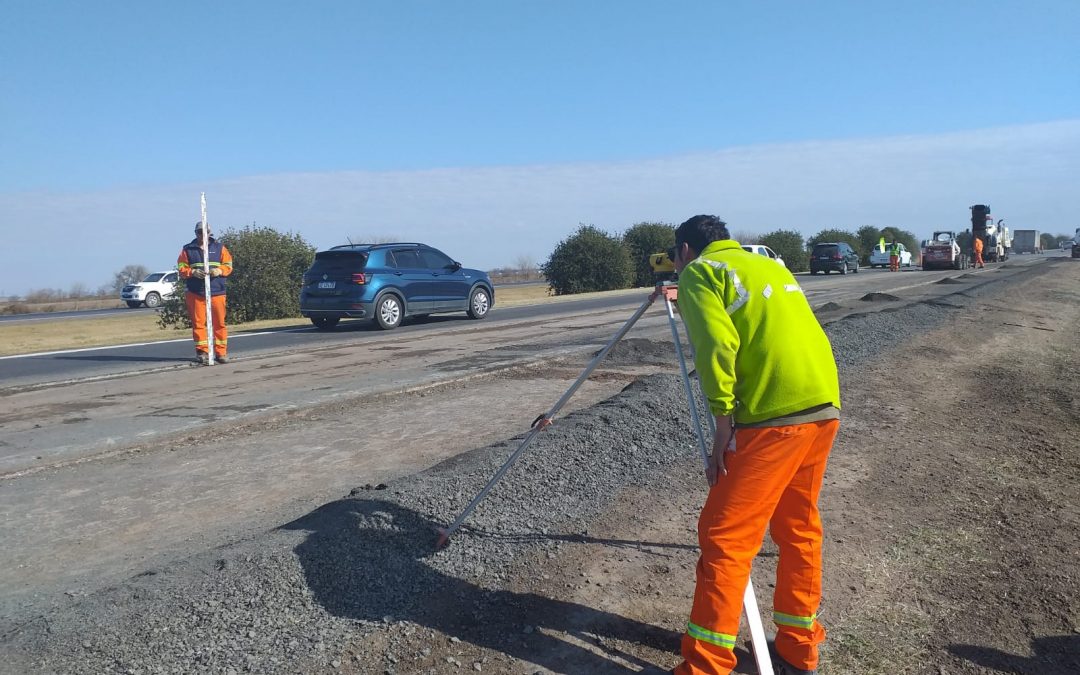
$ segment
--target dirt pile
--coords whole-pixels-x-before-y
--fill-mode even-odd
[[[871,292],[859,298],[860,301],[869,302],[895,302],[900,300],[900,298],[892,294],[879,292]]]
[[[632,337],[625,337],[609,351],[603,363],[608,366],[627,366],[650,365],[667,366],[677,369],[677,362],[673,344],[669,342],[664,342]],[[685,333],[683,333],[684,344],[685,348]],[[599,350],[593,356],[599,353]]]

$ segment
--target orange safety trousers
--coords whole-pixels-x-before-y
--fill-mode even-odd
[[[889,267],[890,271],[899,271],[899,264],[900,258],[894,255],[890,255],[890,260]]]
[[[981,249],[975,249],[975,257],[974,264],[980,267],[984,267],[985,265],[983,258]]]
[[[734,453],[725,453],[727,471],[710,490],[698,524],[700,549],[695,595],[687,631],[682,640],[683,663],[674,671],[677,675],[727,675],[737,665],[734,648],[739,627],[744,594],[750,575],[752,562],[761,547],[767,526],[780,551],[774,597],[774,622],[777,626],[775,646],[780,656],[792,666],[805,670],[817,669],[818,647],[827,634],[815,615],[820,604],[822,526],[817,504],[828,456],[840,424],[838,419],[786,426],[736,429]]]
[[[196,353],[209,353],[209,339],[206,323],[206,310],[205,295],[186,291],[185,298],[188,315],[192,324],[192,332]],[[221,295],[211,296],[211,308],[213,327],[215,357],[227,356],[227,331],[225,322],[226,304],[226,295]]]

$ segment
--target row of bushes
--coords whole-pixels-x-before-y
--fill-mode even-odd
[[[590,225],[583,225],[572,235],[558,244],[549,258],[541,267],[553,294],[560,295],[653,285],[654,279],[647,258],[650,254],[664,251],[675,244],[674,227],[668,224],[656,223],[639,223],[626,231],[621,237],[610,234]],[[868,264],[870,254],[883,237],[888,243],[898,241],[914,252],[919,251],[919,242],[911,232],[892,227],[880,228],[865,226],[854,232],[834,228],[824,229],[808,239],[795,230],[776,230],[742,243],[763,244],[778,253],[792,272],[809,270],[809,252],[818,242],[847,242],[858,252],[864,264]]]

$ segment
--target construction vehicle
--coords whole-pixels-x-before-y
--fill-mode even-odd
[[[995,223],[988,205],[977,204],[970,207],[973,238],[971,256],[974,257],[974,238],[980,238],[983,242],[983,261],[988,262],[997,262],[1007,260],[1009,254],[1013,247],[1013,238],[1008,228],[1004,226],[1002,218]]]
[[[1028,253],[1035,254],[1042,253],[1041,240],[1041,236],[1038,230],[1016,230],[1014,240],[1014,252],[1018,253]]]
[[[970,267],[971,257],[963,251],[957,242],[956,232],[948,231],[936,231],[923,249],[922,270],[934,270],[947,269],[962,270]]]

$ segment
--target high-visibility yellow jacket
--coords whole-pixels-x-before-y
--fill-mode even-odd
[[[830,344],[793,274],[772,259],[745,251],[733,240],[711,242],[679,275],[678,305],[695,351],[695,363],[706,398],[714,415],[733,415],[737,424],[754,424],[824,405],[840,406],[838,372]]]

